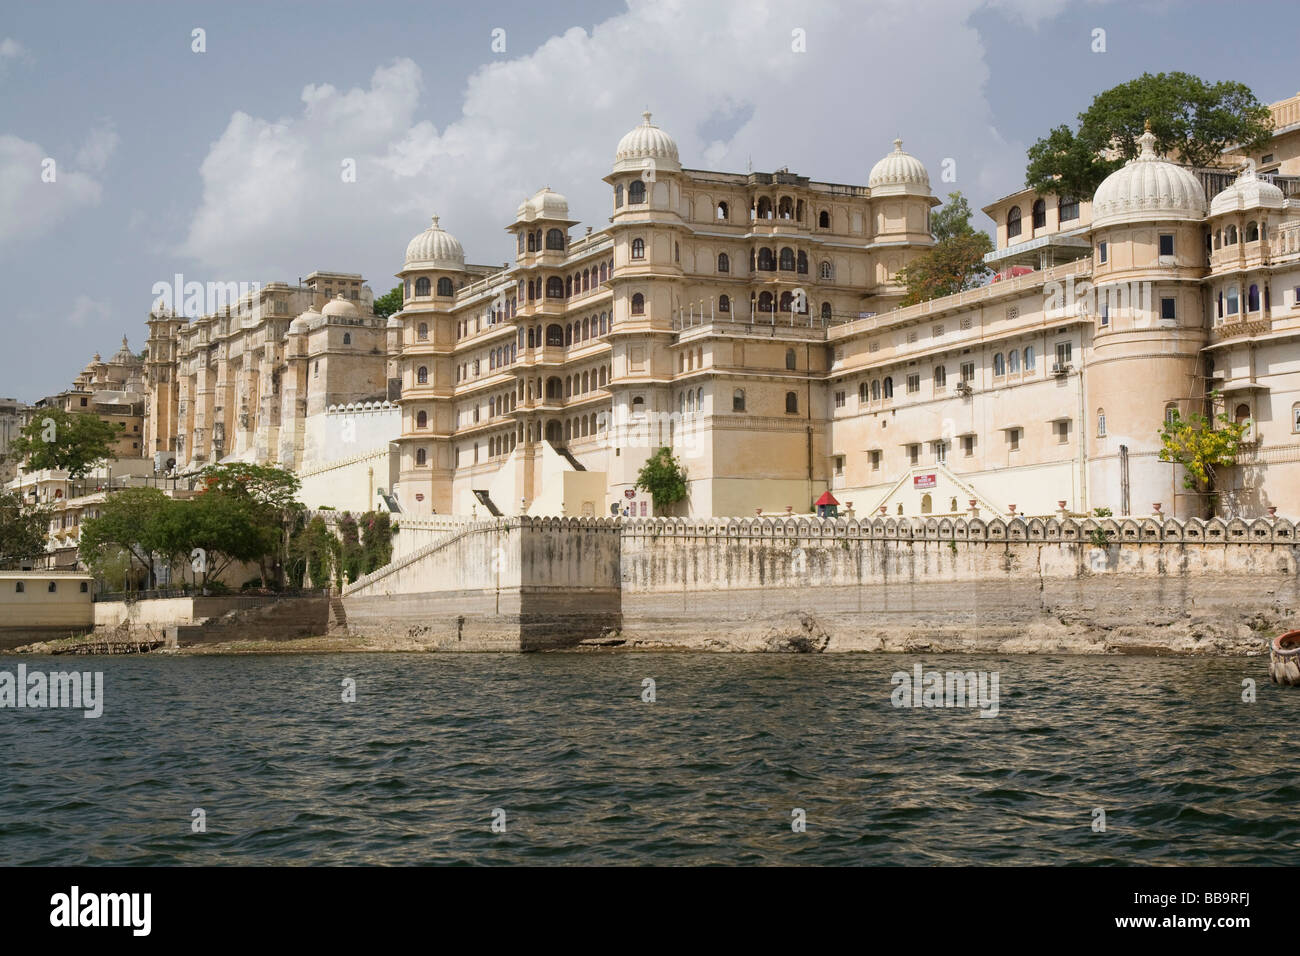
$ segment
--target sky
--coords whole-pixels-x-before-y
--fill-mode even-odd
[[[1147,72],[1186,70],[1208,79],[1244,81],[1264,103],[1296,94],[1300,79],[1280,38],[1300,33],[1300,4],[1252,2],[1249,17],[1226,29],[1227,4],[1163,0],[785,0],[581,0],[540,3],[345,2],[42,2],[0,8],[0,283],[6,291],[0,359],[0,396],[32,401],[65,388],[96,351],[111,356],[125,333],[139,352],[157,282],[294,282],[316,269],[363,273],[377,296],[394,286],[407,243],[437,214],[475,264],[513,260],[507,227],[522,199],[546,185],[568,196],[571,218],[600,229],[609,215],[608,174],[617,142],[646,110],[677,141],[683,166],[731,171],[788,169],[820,181],[862,184],[896,137],[927,165],[936,196],[960,189],[976,211],[1022,185],[1026,148],[1055,125],[1072,122],[1098,92]]]

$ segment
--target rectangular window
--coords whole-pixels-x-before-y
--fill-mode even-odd
[[[844,468],[845,460],[844,456],[835,456],[834,463],[834,472],[837,477],[842,477],[844,474]]]
[[[1054,429],[1058,443],[1063,444],[1068,443],[1069,433],[1069,421],[1059,421],[1054,423]]]
[[[1171,234],[1161,234],[1159,237],[1159,256],[1172,256],[1175,254],[1174,247],[1174,236]]]
[[[975,435],[965,435],[961,437],[963,456],[968,457],[973,456],[975,441]]]
[[[975,375],[975,366],[973,362],[963,362],[961,366],[960,374],[962,382],[966,384],[973,382]]]
[[[1171,297],[1165,297],[1161,299],[1161,319],[1166,320],[1176,320],[1176,299]]]
[[[936,463],[941,464],[946,464],[948,445],[946,441],[938,441],[933,443],[933,450]]]
[[[882,452],[879,450],[873,450],[869,453],[871,469],[874,471],[880,470],[882,456]]]
[[[1011,451],[1019,451],[1020,433],[1020,428],[1014,428],[1007,431],[1009,445]]]
[[[1101,327],[1109,327],[1109,303],[1103,300],[1100,304],[1100,316],[1099,323]]]
[[[915,393],[920,391],[920,375],[917,373],[907,375],[907,393]]]
[[[1064,366],[1070,364],[1072,359],[1072,343],[1068,342],[1056,344],[1056,361],[1059,365]]]
[[[838,409],[845,407],[845,391],[836,391],[834,395],[835,407]]]
[[[1108,262],[1108,244],[1105,240],[1098,243],[1098,262],[1104,264]]]
[[[920,444],[910,444],[908,448],[909,459],[911,464],[915,465],[919,464],[920,448]]]
[[[936,366],[934,370],[934,386],[937,391],[946,387],[946,367],[942,366]]]

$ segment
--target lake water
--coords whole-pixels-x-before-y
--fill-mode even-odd
[[[0,657],[0,670],[98,670],[104,673],[104,714],[95,720],[69,710],[0,709],[0,864],[719,863],[752,864],[1300,864],[1300,759],[1295,742],[1300,691],[1269,684],[1266,659],[696,655],[610,653],[529,655],[298,655],[247,657]],[[998,716],[983,719],[976,708],[895,708],[890,675],[919,663],[928,669],[998,672]],[[1243,678],[1256,680],[1258,700],[1242,702]],[[192,833],[193,810],[206,814],[206,833]],[[342,683],[356,681],[356,702],[344,703]],[[806,831],[791,830],[794,810],[805,811]],[[493,831],[494,810],[504,811],[505,833]],[[655,702],[642,701],[646,678],[654,681]]]

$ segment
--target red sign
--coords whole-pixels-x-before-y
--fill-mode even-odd
[[[625,489],[624,494],[627,499],[631,499],[635,498],[636,493],[634,489]]]
[[[936,478],[935,474],[922,475],[914,476],[914,488],[933,488],[936,484]]]

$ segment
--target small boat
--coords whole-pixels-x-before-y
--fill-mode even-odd
[[[1300,686],[1300,630],[1292,630],[1276,637],[1270,647],[1270,659],[1269,670],[1271,679],[1276,683],[1292,686]]]

